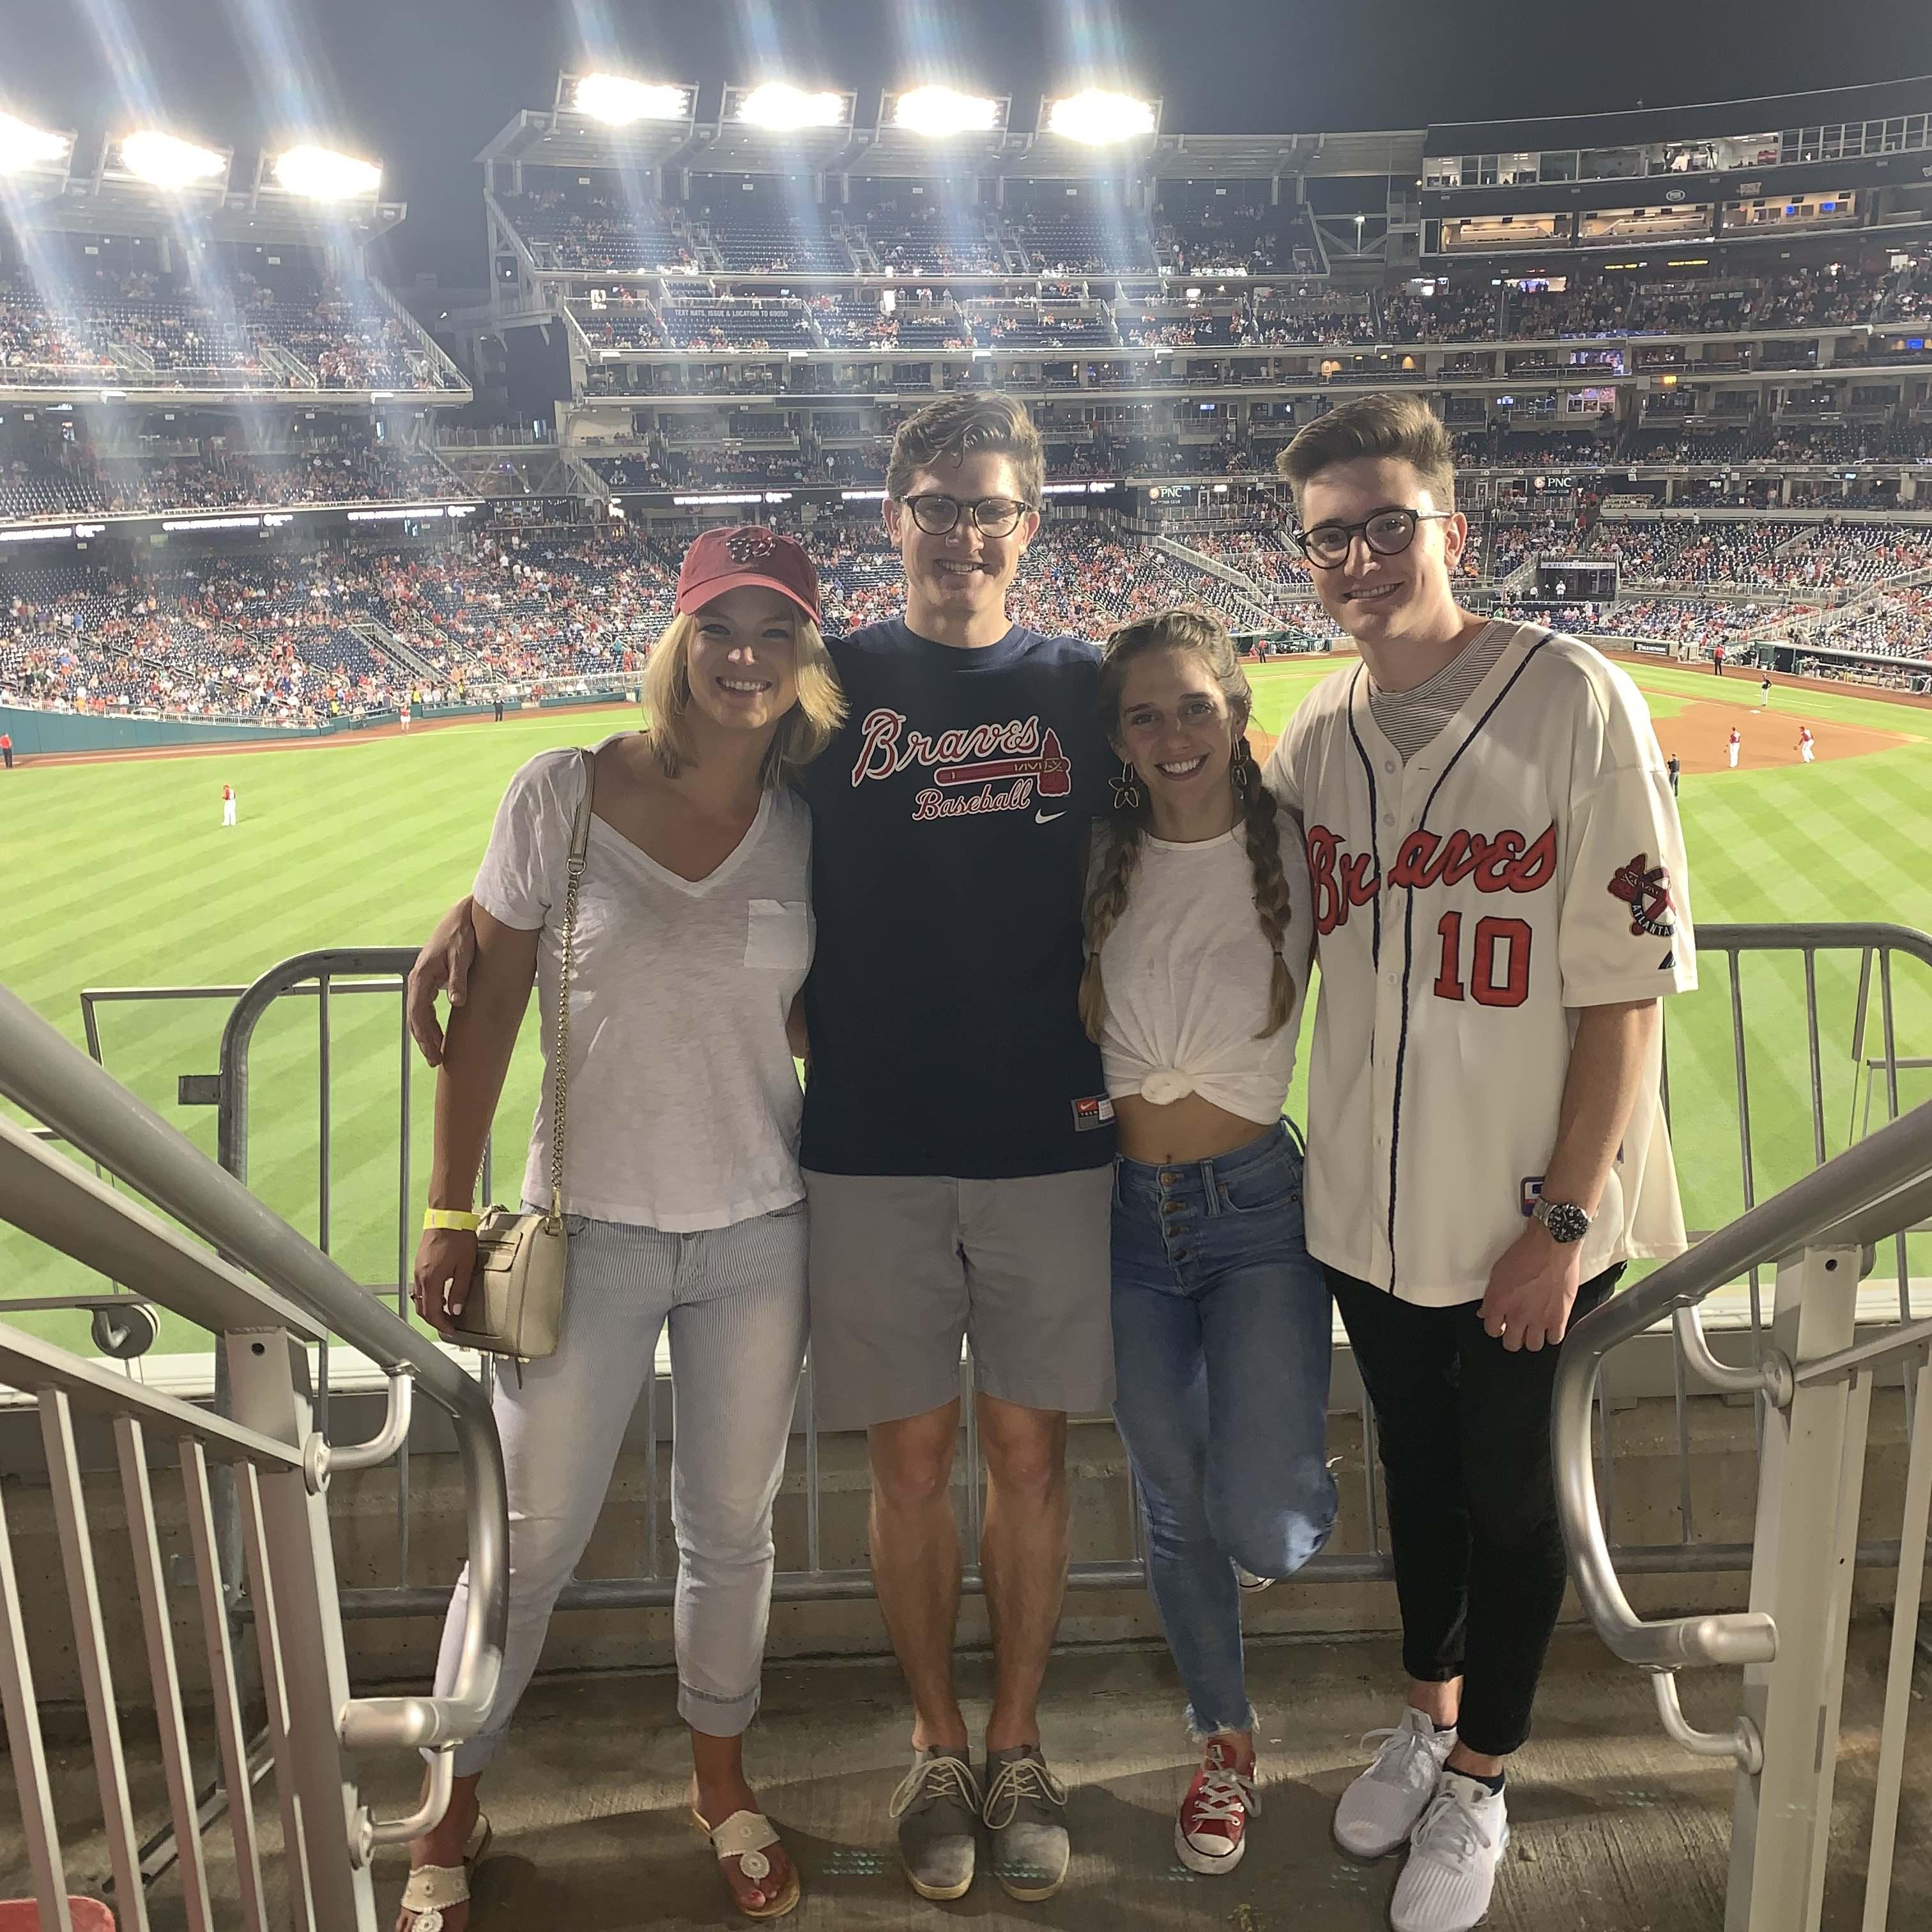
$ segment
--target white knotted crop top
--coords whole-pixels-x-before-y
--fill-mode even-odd
[[[1295,985],[1294,1007],[1286,1026],[1267,1039],[1256,1037],[1266,1022],[1273,960],[1254,903],[1252,870],[1241,826],[1210,841],[1176,844],[1144,834],[1139,859],[1129,880],[1126,907],[1100,951],[1108,1010],[1100,1042],[1108,1093],[1114,1098],[1132,1094],[1165,1105],[1192,1093],[1244,1119],[1268,1123],[1280,1115],[1291,1083],[1312,958],[1313,928],[1305,859],[1298,828],[1285,812],[1277,818],[1282,866],[1293,910],[1282,952]],[[1098,833],[1089,875],[1089,890],[1111,856],[1111,833]]]

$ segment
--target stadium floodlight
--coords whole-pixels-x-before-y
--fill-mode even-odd
[[[61,163],[68,151],[68,136],[37,128],[11,114],[0,110],[0,175],[21,171],[29,168]]]
[[[1100,146],[1154,134],[1156,123],[1153,102],[1105,90],[1091,89],[1053,100],[1048,104],[1048,132],[1085,145]]]
[[[994,130],[999,122],[1000,103],[992,98],[970,95],[941,85],[921,85],[898,95],[893,121],[897,127],[927,137],[941,138]]]
[[[810,128],[836,127],[843,123],[846,112],[844,97],[836,91],[808,92],[784,82],[766,82],[752,88],[739,101],[736,118],[741,123],[775,132],[790,132]]]
[[[299,144],[274,157],[272,169],[279,186],[288,193],[308,199],[324,202],[374,199],[380,188],[382,172],[378,164],[311,144]]]
[[[121,163],[128,174],[158,187],[172,189],[185,188],[223,176],[229,166],[227,158],[220,153],[159,130],[146,130],[124,136],[118,145]]]
[[[575,83],[572,103],[578,110],[613,126],[625,126],[640,120],[680,122],[690,118],[693,90],[681,84],[646,82],[614,74],[598,72],[581,77]]]

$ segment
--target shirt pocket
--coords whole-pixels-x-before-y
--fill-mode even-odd
[[[813,926],[808,904],[805,902],[784,902],[754,898],[749,902],[744,965],[749,968],[803,972],[810,967],[813,947]]]

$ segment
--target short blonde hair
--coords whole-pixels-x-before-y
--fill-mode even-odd
[[[1360,458],[1400,459],[1412,464],[1438,511],[1452,512],[1455,509],[1454,444],[1448,428],[1424,400],[1417,396],[1373,394],[1342,404],[1301,428],[1276,459],[1277,473],[1291,484],[1298,513],[1306,484],[1323,469]]]
[[[795,651],[796,700],[779,723],[760,770],[761,783],[771,790],[787,787],[829,744],[845,716],[846,700],[818,624],[800,612],[797,614]],[[674,616],[650,652],[641,686],[646,731],[664,772],[672,778],[695,759],[686,718],[692,696],[688,659],[698,623],[695,613]]]

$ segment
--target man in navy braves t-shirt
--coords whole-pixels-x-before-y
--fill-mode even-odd
[[[994,643],[967,647],[933,640],[896,617],[829,645],[850,706],[842,733],[805,774],[813,817],[816,963],[805,995],[812,1055],[801,1154],[806,1168],[824,1173],[1004,1178],[1106,1166],[1114,1148],[1104,1111],[1079,1104],[1103,1093],[1097,1050],[1070,1018],[1082,966],[1079,866],[1086,829],[1105,805],[1108,753],[1094,710],[1096,657],[1090,644],[1012,626]]]
[[[1114,766],[1095,708],[1099,658],[1092,644],[1010,624],[1006,596],[1040,520],[1043,454],[1025,411],[1004,396],[976,394],[935,403],[900,427],[888,470],[885,519],[906,568],[907,613],[830,644],[849,706],[841,733],[805,776],[814,819],[814,962],[804,992],[810,1056],[801,1144],[810,1211],[814,1396],[824,1425],[868,1430],[872,1475],[872,1559],[882,1608],[915,1702],[914,1762],[896,1804],[908,1878],[927,1898],[960,1897],[974,1878],[976,1812],[992,1826],[996,1875],[1016,1897],[1042,1898],[1058,1888],[1069,1862],[1060,1790],[1040,1755],[1036,1700],[1059,1616],[1066,1558],[1066,1417],[1104,1408],[1113,1394],[1107,1256],[1113,1128],[1097,1052],[1078,1022],[1083,842]],[[961,1567],[948,1487],[958,1424],[961,1337],[970,1336],[988,1490],[982,1545],[994,1634],[995,1688],[983,1769],[976,1771],[951,1677]]]

